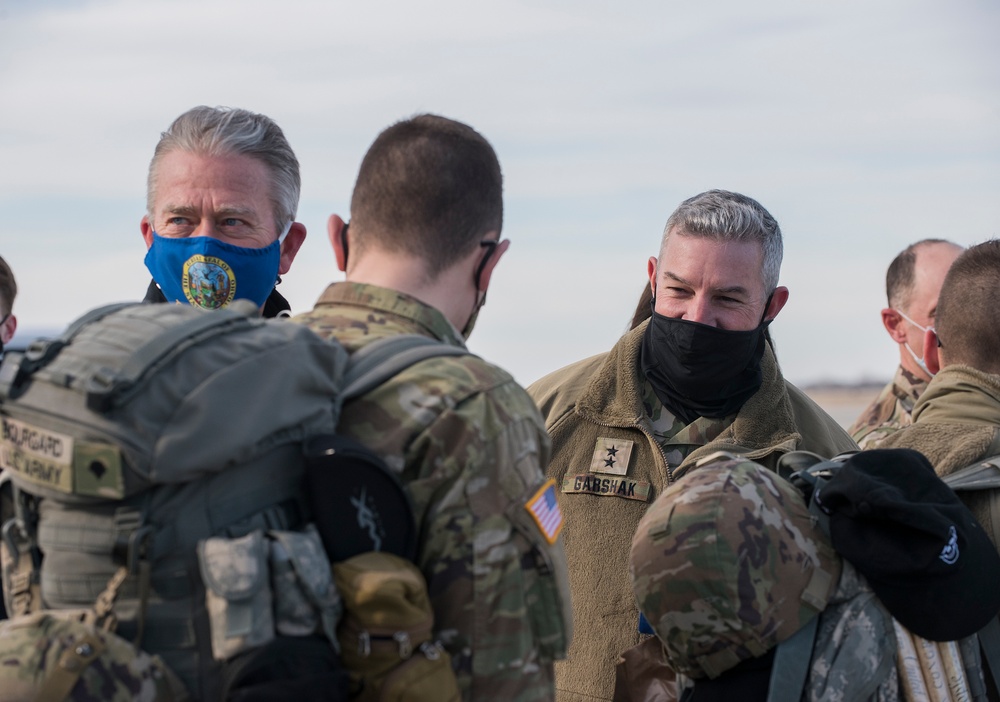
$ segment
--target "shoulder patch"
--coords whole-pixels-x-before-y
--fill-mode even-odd
[[[556,496],[556,482],[552,479],[548,479],[525,504],[524,508],[529,512],[541,532],[545,537],[549,544],[555,544],[563,525],[563,517]]]

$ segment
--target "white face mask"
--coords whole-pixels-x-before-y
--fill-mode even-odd
[[[929,376],[933,378],[936,374],[930,371],[927,367],[923,358],[917,356],[907,342],[904,342],[903,345],[920,368]],[[934,331],[934,327],[925,327],[915,322],[900,310],[896,309],[896,311],[908,322],[925,333],[928,331]]]

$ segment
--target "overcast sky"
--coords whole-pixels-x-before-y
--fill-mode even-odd
[[[625,329],[669,213],[686,197],[714,187],[740,191],[757,199],[777,217],[786,238],[781,280],[792,296],[772,327],[784,373],[795,382],[890,377],[899,354],[879,322],[886,266],[902,247],[924,237],[944,237],[965,245],[1000,236],[1000,7],[991,0],[842,0],[826,3],[784,2],[512,2],[268,0],[0,0],[0,253],[13,265],[21,291],[15,307],[22,331],[58,328],[99,303],[141,298],[149,279],[139,229],[148,163],[159,134],[178,114],[197,104],[238,106],[265,113],[280,123],[302,164],[303,192],[298,219],[308,227],[309,237],[280,289],[298,312],[309,309],[328,281],[339,280],[324,228],[329,212],[346,215],[354,177],[365,150],[382,127],[417,112],[435,112],[470,123],[494,144],[505,173],[505,235],[514,243],[498,270],[470,346],[526,383],[559,366],[608,349]]]

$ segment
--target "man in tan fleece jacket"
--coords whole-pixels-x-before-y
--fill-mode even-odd
[[[777,221],[754,199],[727,191],[708,191],[686,201],[669,217],[657,255],[649,258],[646,266],[652,292],[651,318],[625,334],[609,353],[580,361],[540,380],[528,389],[542,411],[554,445],[548,473],[559,484],[574,614],[574,636],[566,661],[556,664],[557,699],[561,702],[611,700],[616,691],[616,661],[629,650],[620,670],[619,685],[633,688],[637,670],[663,665],[645,633],[653,633],[640,620],[628,578],[628,553],[633,534],[644,511],[667,484],[718,450],[741,454],[772,469],[788,450],[806,449],[827,457],[857,447],[844,430],[800,391],[784,381],[765,332],[788,298],[788,289],[777,285],[783,246]]]
[[[938,302],[935,326],[925,333],[923,349],[926,366],[935,375],[913,409],[913,424],[888,437],[880,446],[884,448],[912,448],[926,455],[940,476],[946,476],[985,458],[1000,455],[1000,239],[993,239],[968,249],[955,260],[944,280]],[[1000,491],[986,490],[959,494],[996,544],[1000,544]]]

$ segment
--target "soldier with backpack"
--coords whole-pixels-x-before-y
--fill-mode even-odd
[[[509,374],[472,354],[424,360],[344,406],[338,430],[374,450],[404,483],[413,505],[419,535],[415,562],[425,580],[434,617],[433,634],[449,653],[463,700],[552,700],[554,660],[566,654],[571,625],[559,510],[554,482],[544,480],[550,445],[535,405]],[[325,337],[337,340],[352,352],[385,337],[416,334],[464,350],[496,266],[510,243],[499,238],[502,224],[502,180],[499,164],[490,143],[469,126],[440,116],[422,115],[392,125],[380,134],[364,157],[352,197],[350,225],[334,214],[329,218],[329,235],[339,269],[346,272],[347,282],[330,285],[310,312],[293,319]]]
[[[985,459],[1000,455],[1000,285],[1000,240],[993,239],[967,249],[952,264],[941,288],[934,325],[924,335],[923,353],[928,370],[934,376],[913,409],[913,425],[901,430],[881,443],[883,447],[912,448],[926,455],[939,474],[948,480],[957,472]],[[1000,491],[988,490],[960,491],[961,496],[996,545],[1000,546]]]

